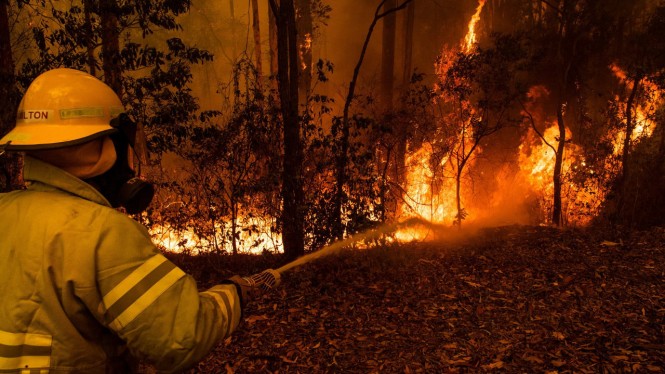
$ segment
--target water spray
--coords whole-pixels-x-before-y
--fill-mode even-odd
[[[416,226],[423,226],[431,228],[439,226],[421,217],[413,217],[404,221],[385,224],[376,228],[352,235],[344,239],[330,244],[315,252],[310,253],[284,265],[277,269],[269,269],[244,279],[251,280],[250,284],[254,287],[260,287],[265,290],[271,289],[279,285],[282,274],[294,268],[337,252],[353,244],[364,240],[375,239],[385,234],[397,231],[398,229]]]

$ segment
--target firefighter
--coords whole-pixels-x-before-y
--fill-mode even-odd
[[[133,122],[124,114],[120,99],[108,86],[89,74],[75,70],[61,68],[46,72],[33,81],[19,105],[16,127],[0,140],[0,151],[24,151],[24,177],[27,189],[0,195],[0,372],[121,373],[136,371],[138,358],[150,360],[160,371],[175,372],[189,368],[200,360],[222,339],[229,336],[238,326],[250,286],[246,278],[234,277],[229,281],[199,293],[194,280],[162,255],[153,244],[147,229],[116,208],[123,207],[128,213],[139,213],[147,207],[153,195],[153,185],[135,177],[137,150],[142,142]]]

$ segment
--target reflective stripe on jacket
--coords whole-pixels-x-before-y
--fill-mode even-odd
[[[90,185],[51,165],[26,157],[23,176],[29,185],[28,189],[0,195],[0,338],[0,372],[79,372],[86,373],[109,372],[126,372],[132,366],[130,356],[150,359],[161,371],[180,371],[195,364],[219,342],[237,327],[241,313],[240,301],[234,285],[219,285],[199,294],[195,281],[167,259],[155,248],[145,228],[125,215],[111,208],[107,200]]]

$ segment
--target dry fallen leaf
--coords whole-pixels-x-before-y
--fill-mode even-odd
[[[245,321],[250,324],[254,323],[257,321],[269,320],[268,319],[270,318],[266,315],[252,315],[246,318],[245,317]]]
[[[502,361],[500,360],[493,363],[486,365],[483,366],[483,368],[488,369],[496,369],[503,368],[505,363]]]
[[[565,340],[565,335],[560,332],[553,332],[552,335],[555,338],[559,340]]]

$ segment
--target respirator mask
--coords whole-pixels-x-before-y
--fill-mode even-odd
[[[110,121],[110,125],[118,130],[109,136],[113,142],[116,154],[116,160],[113,166],[103,174],[85,180],[90,184],[97,188],[107,199],[113,207],[122,207],[130,214],[137,214],[146,210],[154,196],[154,186],[150,183],[139,178],[141,164],[145,164],[147,157],[145,137],[139,130],[137,125],[124,112]]]

